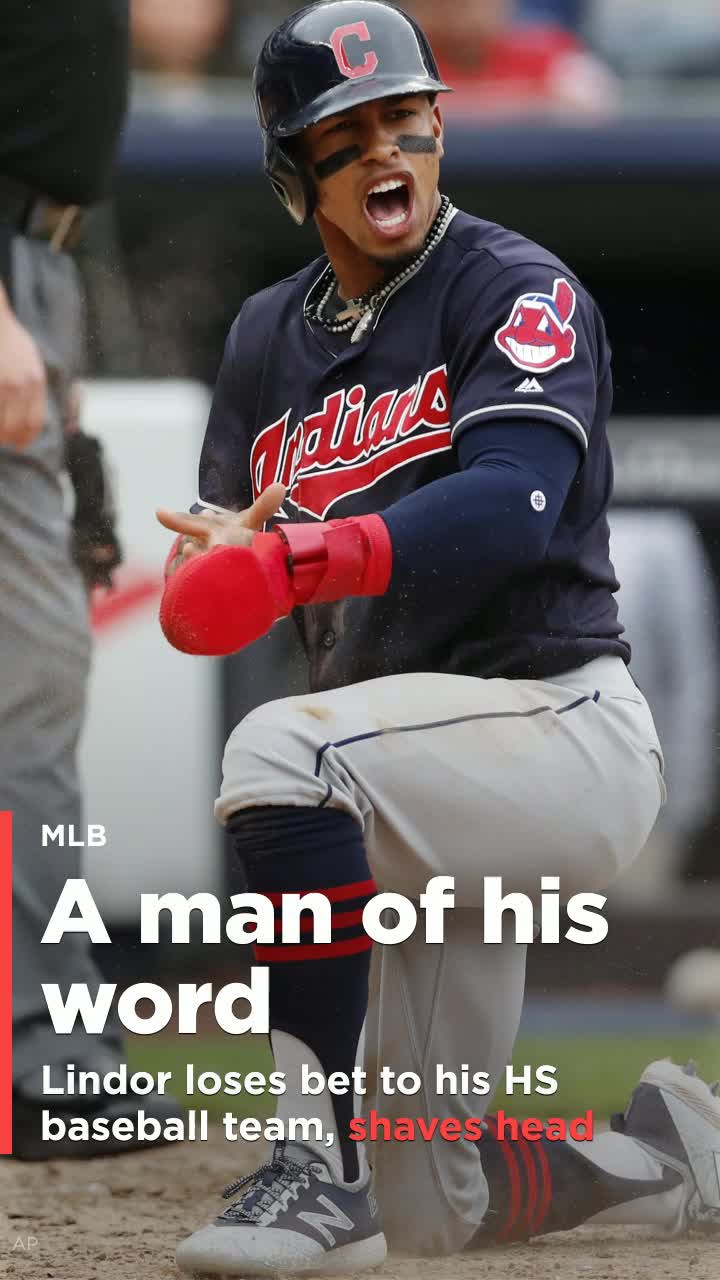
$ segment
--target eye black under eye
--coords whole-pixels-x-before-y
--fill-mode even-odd
[[[327,179],[361,157],[361,150],[359,146],[347,145],[335,151],[325,159],[317,161],[314,167],[316,176],[321,179]]]

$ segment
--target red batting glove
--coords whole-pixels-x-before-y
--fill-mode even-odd
[[[391,577],[392,547],[387,526],[377,514],[322,523],[281,526],[269,534],[257,533],[249,547],[220,546],[196,556],[176,570],[165,586],[159,618],[166,638],[176,648],[185,653],[221,656],[237,652],[267,633],[277,619],[287,615],[295,606],[341,599],[351,595],[380,595],[386,591]]]

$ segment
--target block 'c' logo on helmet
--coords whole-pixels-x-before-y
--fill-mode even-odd
[[[330,43],[334,53],[338,67],[342,75],[350,79],[362,78],[373,74],[378,66],[378,57],[374,51],[368,51],[362,64],[355,66],[351,65],[345,50],[345,42],[348,37],[354,36],[363,43],[369,42],[371,38],[367,24],[362,22],[351,24],[346,24],[335,29],[331,34]]]

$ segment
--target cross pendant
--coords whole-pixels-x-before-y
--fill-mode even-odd
[[[345,310],[337,314],[336,319],[342,321],[351,319],[358,322],[364,313],[356,304],[349,302]]]

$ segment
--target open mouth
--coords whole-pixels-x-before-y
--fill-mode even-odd
[[[365,199],[365,209],[369,219],[377,229],[383,232],[393,232],[404,227],[410,220],[412,212],[412,196],[409,184],[406,180],[397,178],[380,181],[371,188]]]

